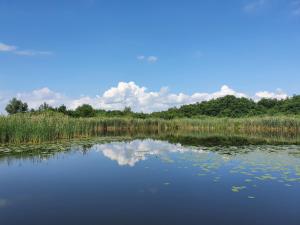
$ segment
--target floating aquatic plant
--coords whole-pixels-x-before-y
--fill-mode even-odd
[[[232,190],[231,188],[232,192],[240,192],[242,190],[246,189],[246,186],[232,186]]]

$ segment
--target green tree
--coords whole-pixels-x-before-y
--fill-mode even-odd
[[[6,108],[7,113],[12,114],[27,112],[28,111],[28,107],[27,103],[23,103],[22,101],[15,98],[13,98],[6,107],[5,110]]]
[[[57,110],[59,112],[65,114],[67,113],[67,109],[65,105],[62,105],[58,107]]]
[[[131,107],[127,106],[126,106],[123,111],[125,114],[129,114],[133,112],[132,111]]]
[[[286,99],[283,103],[279,108],[279,111],[284,113],[287,114],[300,114],[300,95],[296,95],[291,98]]]
[[[262,99],[257,103],[258,105],[263,107],[267,109],[270,109],[275,107],[279,105],[280,101],[276,99],[270,99],[264,98]]]
[[[95,116],[96,113],[92,106],[87,104],[84,104],[76,108],[76,112],[75,110],[77,116],[82,117],[91,117]]]
[[[39,106],[38,110],[41,111],[46,111],[53,110],[53,109],[50,105],[45,102]]]

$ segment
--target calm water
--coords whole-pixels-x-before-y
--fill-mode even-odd
[[[60,146],[42,147],[36,151],[26,151],[28,147],[19,148],[12,153],[6,148],[1,148],[4,153],[0,159],[0,225],[6,225],[81,224],[123,224],[137,225],[158,224],[198,224],[208,225],[212,224],[275,225],[300,225],[300,146],[283,146],[255,145],[224,147],[190,147],[152,139],[116,141],[104,143],[74,144],[66,149]],[[52,152],[56,148],[61,151]]]

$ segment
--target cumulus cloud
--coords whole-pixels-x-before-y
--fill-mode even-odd
[[[148,140],[136,140],[129,142],[123,143],[125,142],[116,142],[105,144],[99,144],[94,146],[96,151],[100,152],[106,157],[112,160],[117,162],[121,166],[129,166],[133,167],[140,161],[142,161],[153,155],[158,156],[164,156],[168,153],[175,152],[182,153],[190,151],[198,152],[196,153],[201,154],[207,154],[203,150],[199,149],[197,151],[194,149],[184,147],[179,144],[175,145],[167,142],[147,139]]]
[[[137,60],[142,61],[146,61],[150,63],[154,63],[158,61],[158,57],[156,56],[149,56],[139,55],[138,57],[137,55]]]
[[[265,98],[274,99],[278,99],[280,100],[285,99],[289,96],[285,93],[280,89],[279,89],[275,92],[271,92],[265,91],[257,92],[255,96],[255,99],[259,100],[260,99]]]
[[[16,55],[25,56],[29,56],[46,55],[52,55],[53,53],[49,51],[45,51],[29,50],[19,50],[17,46],[9,45],[5,44],[0,42],[0,52],[10,52]]]
[[[120,82],[117,87],[113,87],[106,91],[104,93],[102,96],[98,96],[93,102],[97,104],[95,106],[106,109],[123,109],[127,106],[131,107],[133,111],[150,113],[149,112],[165,110],[172,107],[180,106],[186,104],[190,104],[224,96],[229,95],[234,95],[238,97],[246,97],[245,94],[236,92],[225,85],[222,87],[220,91],[212,93],[196,93],[192,95],[188,95],[183,93],[175,94],[169,92],[167,88],[161,88],[158,92],[154,92],[148,91],[146,87],[141,87],[137,85],[133,82]]]
[[[162,88],[158,91],[148,91],[147,87],[140,86],[132,82],[119,82],[118,85],[107,90],[101,95],[92,97],[90,96],[82,96],[78,98],[71,98],[61,93],[53,91],[46,87],[29,92],[17,93],[16,97],[28,103],[30,108],[36,108],[44,102],[45,102],[53,106],[57,106],[64,104],[69,108],[74,109],[83,104],[90,104],[95,108],[99,108],[109,110],[122,110],[126,107],[131,107],[132,110],[136,112],[141,112],[150,113],[150,112],[166,110],[172,107],[178,107],[187,104],[191,104],[218,98],[228,95],[232,95],[238,97],[242,97],[251,98],[257,101],[263,98],[270,98],[283,99],[288,97],[288,95],[279,89],[275,92],[262,91],[258,92],[252,97],[244,93],[236,91],[226,85],[223,85],[220,90],[211,93],[201,92],[197,92],[190,95],[183,93],[171,93],[166,87]],[[0,95],[0,105],[2,112],[9,99],[8,96],[4,97]]]
[[[53,106],[57,106],[59,105],[68,103],[70,101],[67,97],[60,93],[56,92],[53,91],[46,87],[40,89],[34,90],[31,92],[17,93],[16,97],[19,99],[28,103],[29,107],[33,108],[37,108],[42,104],[45,102],[50,105]]]

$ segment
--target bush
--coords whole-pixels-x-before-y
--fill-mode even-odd
[[[83,104],[82,106],[77,107],[75,111],[76,115],[76,116],[81,117],[92,117],[96,115],[96,113],[92,106],[87,104]]]
[[[7,114],[8,112],[11,116],[13,114],[26,112],[28,111],[28,107],[27,103],[23,103],[22,101],[15,98],[13,98],[6,107],[5,110],[6,108]]]

